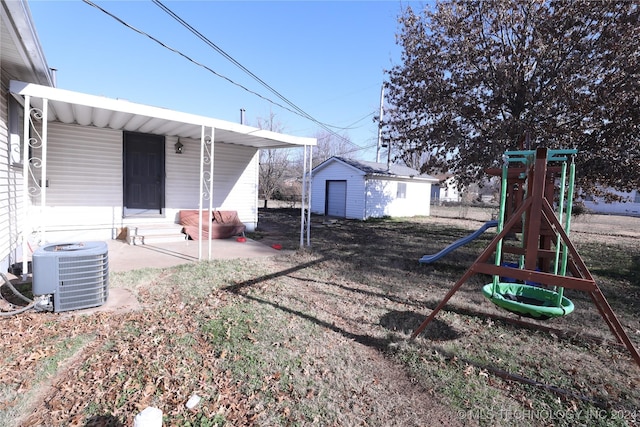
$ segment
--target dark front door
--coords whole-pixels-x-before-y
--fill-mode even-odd
[[[164,206],[164,182],[165,172],[164,168],[165,146],[164,136],[124,132],[124,195],[125,213],[134,210],[160,214]]]

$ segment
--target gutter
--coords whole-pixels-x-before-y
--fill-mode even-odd
[[[411,176],[405,175],[383,174],[369,173],[364,175],[366,179],[374,179],[399,180],[409,182],[413,182],[417,181],[422,182],[437,183],[440,181],[436,178],[431,177]]]

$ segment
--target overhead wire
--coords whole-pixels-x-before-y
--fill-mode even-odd
[[[151,1],[168,14],[175,20],[208,45],[255,80],[291,107],[300,113],[300,115],[310,120],[319,125],[341,129],[346,129],[320,122],[299,107],[259,77],[244,66],[229,54],[179,16],[159,0],[153,0]]]
[[[340,154],[348,154],[363,150],[366,150],[377,146],[377,142],[376,144],[369,145],[361,147],[359,145],[358,148],[346,151]]]
[[[321,122],[303,110],[263,80],[240,63],[228,53],[218,46],[165,5],[159,0],[152,0],[152,2],[170,16],[213,49],[239,68],[288,105],[299,113],[299,115],[315,123],[326,131],[352,145],[359,146],[330,128],[343,130],[347,130],[349,128],[334,126]]]
[[[377,113],[375,112],[371,112],[359,119],[348,125],[347,129],[353,129],[353,126],[371,116],[373,116]]]
[[[215,75],[226,80],[230,83],[250,93],[259,97],[264,100],[295,114],[299,115],[300,114],[270,99],[265,97],[258,93],[249,89],[246,87],[219,73],[207,66],[197,61],[178,50],[167,45],[153,36],[129,24],[118,17],[89,0],[81,0],[85,3],[97,9],[111,17],[123,25],[139,34],[149,38],[164,48],[173,52],[181,56],[190,62],[205,69]]]
[[[346,130],[350,129],[336,126],[331,126],[319,121],[294,104],[238,62],[174,13],[167,7],[157,0],[153,0],[154,3],[171,16],[215,50],[251,76],[291,107],[288,107],[256,92],[222,74],[218,73],[210,67],[194,59],[182,52],[166,44],[157,38],[133,26],[117,16],[101,7],[90,0],[81,0],[85,3],[99,10],[133,31],[150,39],[164,48],[183,57],[190,62],[206,70],[253,95],[285,110],[300,116],[315,123],[333,135],[356,147],[361,147],[333,130],[329,127]]]

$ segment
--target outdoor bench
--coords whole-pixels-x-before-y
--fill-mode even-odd
[[[211,239],[224,239],[238,235],[243,235],[247,227],[239,220],[237,211],[226,211],[216,210],[212,212],[214,218],[210,218],[209,211],[202,211],[202,239],[208,239],[211,232]],[[179,222],[183,227],[182,232],[187,235],[190,240],[199,240],[199,210],[181,210],[179,213]]]

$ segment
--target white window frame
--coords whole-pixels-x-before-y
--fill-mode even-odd
[[[407,189],[407,184],[403,182],[398,182],[397,185],[397,191],[396,198],[399,199],[406,199]]]

